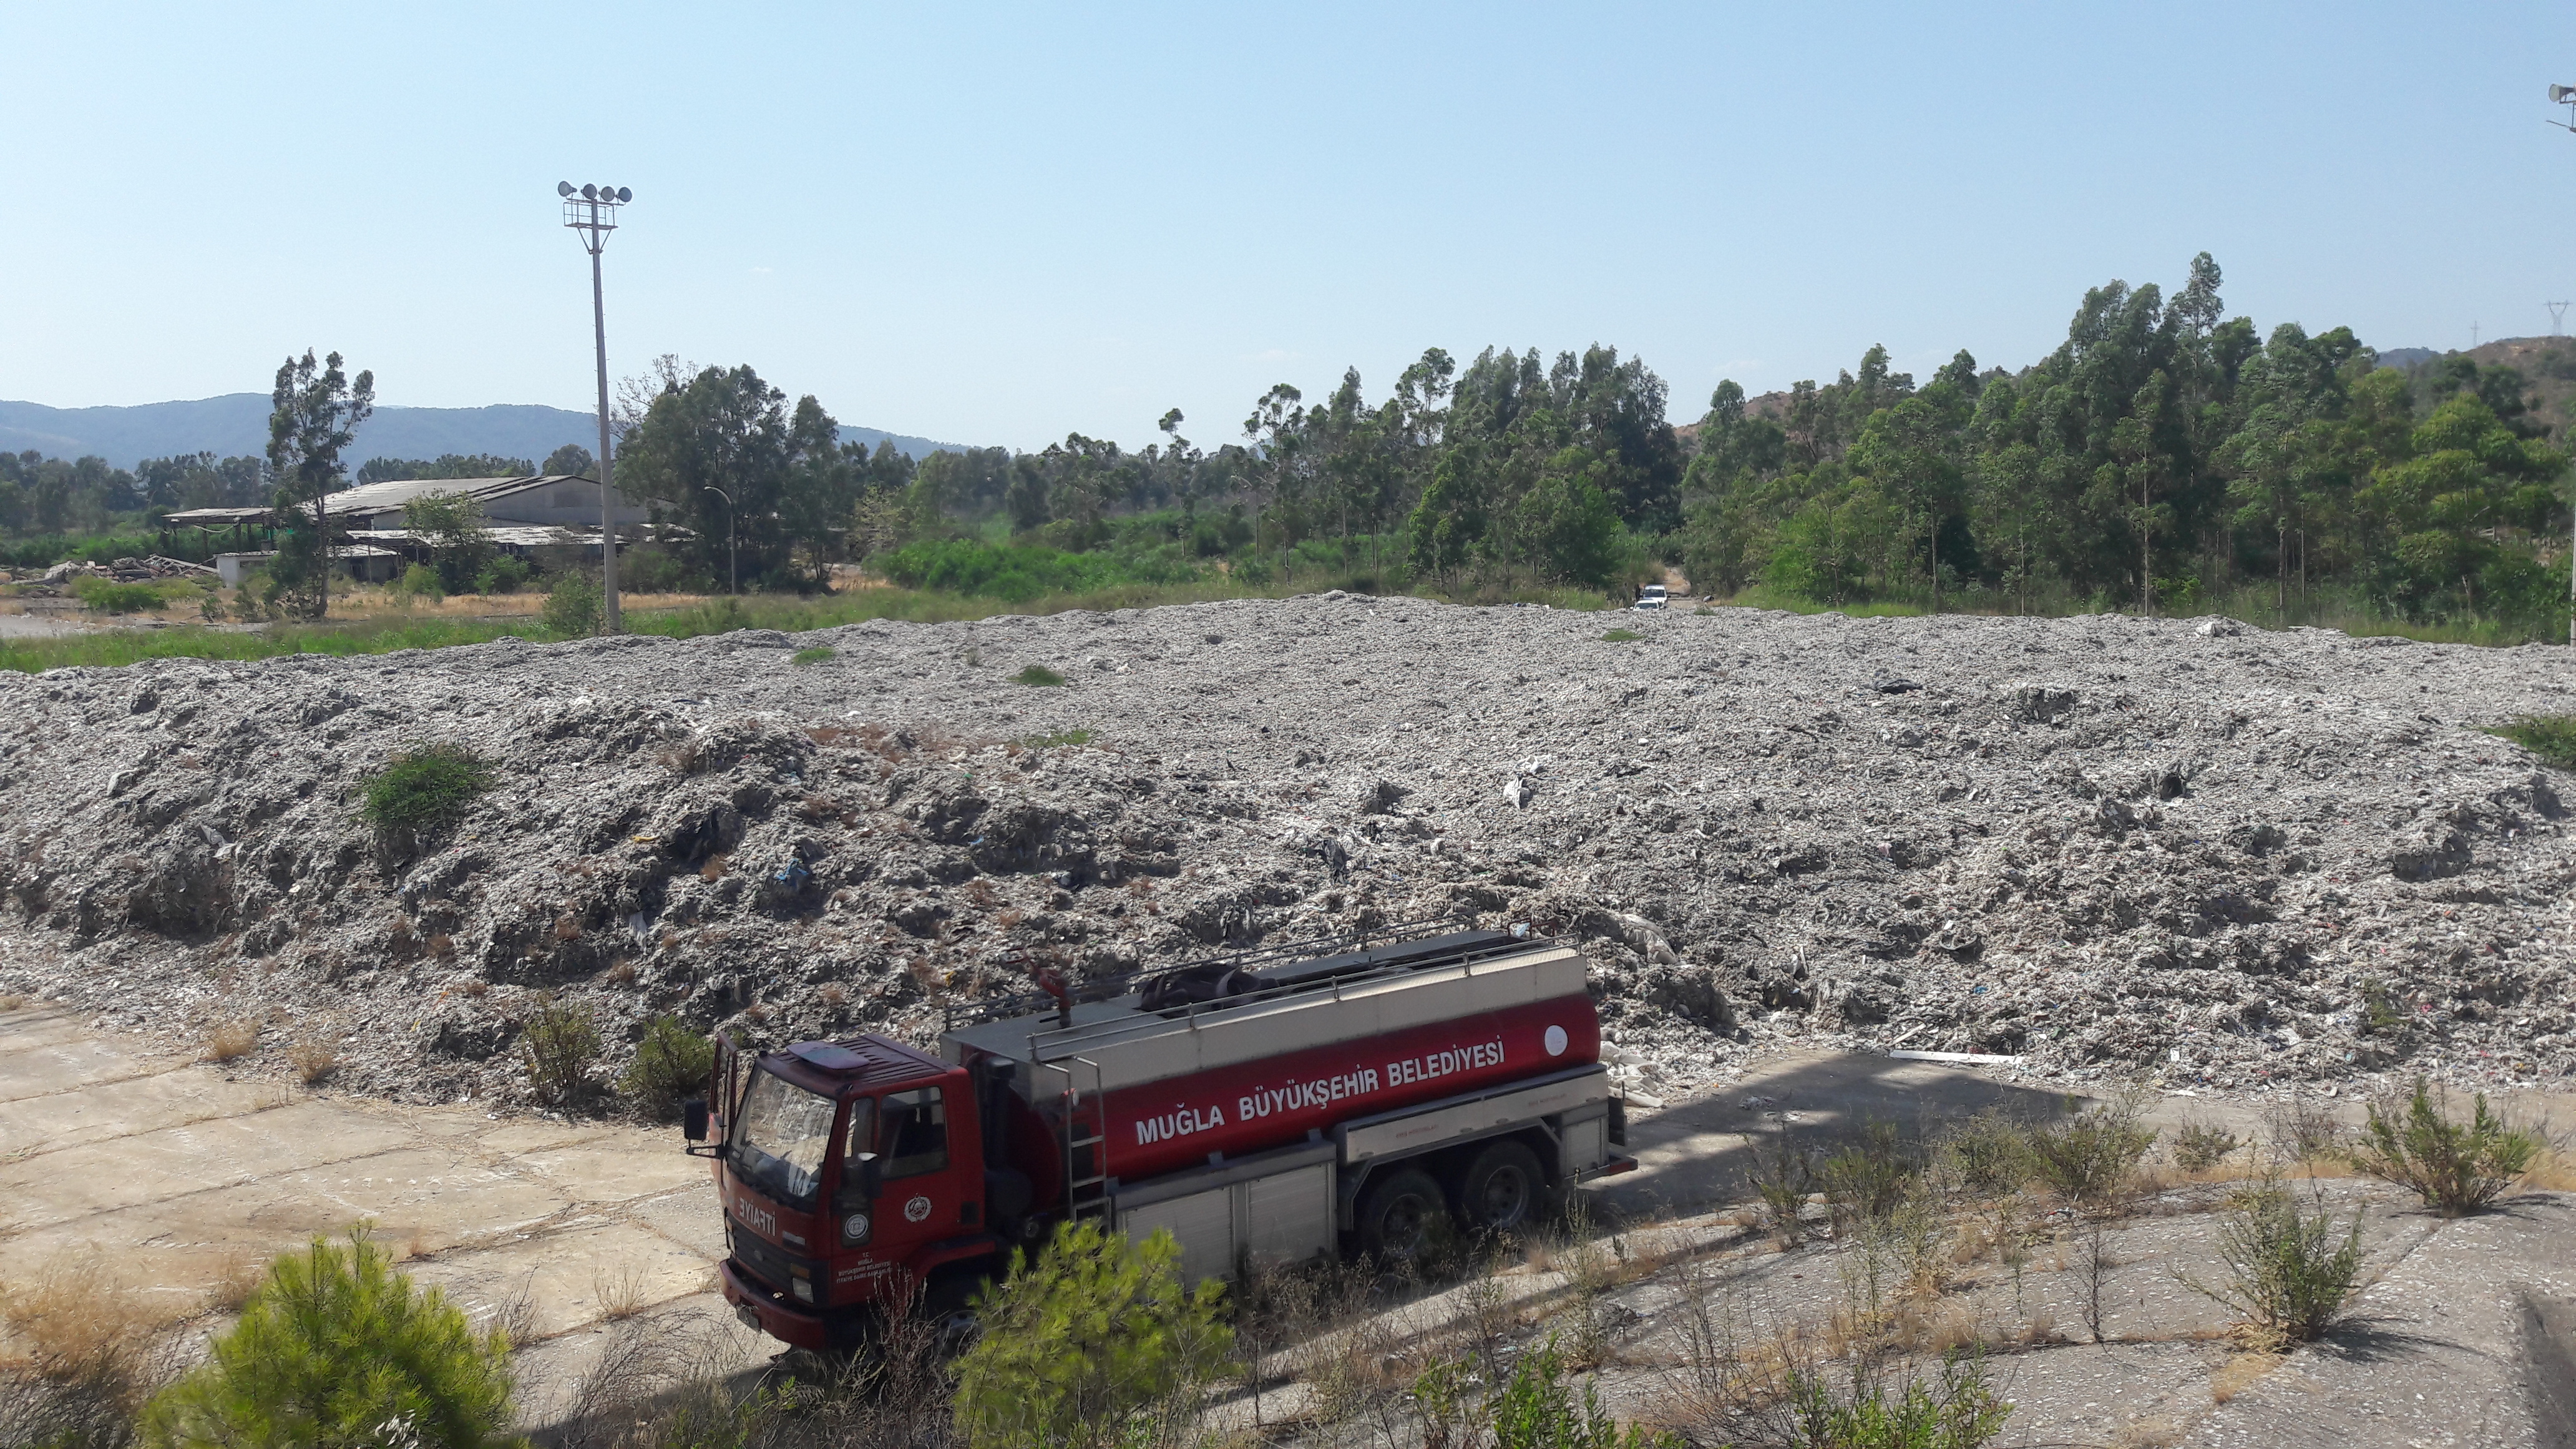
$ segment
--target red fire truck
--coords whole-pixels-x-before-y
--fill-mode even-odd
[[[1019,1245],[1035,1245],[1066,1218],[1090,1218],[1130,1236],[1171,1229],[1192,1281],[1347,1251],[1398,1259],[1417,1251],[1440,1214],[1471,1231],[1512,1229],[1538,1216],[1577,1182],[1626,1170],[1624,1105],[1598,1058],[1599,1032],[1580,954],[1565,944],[1496,931],[1465,931],[1312,955],[1276,950],[1199,963],[1086,990],[1011,998],[950,1024],[936,1056],[880,1037],[801,1043],[747,1060],[721,1041],[709,1101],[688,1106],[690,1151],[712,1158],[729,1234],[721,1289],[747,1323],[798,1347],[843,1347],[863,1337],[871,1314],[898,1300],[952,1317]]]

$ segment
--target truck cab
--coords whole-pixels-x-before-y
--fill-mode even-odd
[[[722,1292],[745,1322],[789,1344],[816,1349],[847,1347],[863,1336],[871,1310],[921,1294],[929,1312],[955,1312],[1002,1244],[989,1229],[984,1155],[966,1071],[893,1041],[870,1037],[847,1043],[804,1042],[741,1067],[729,1046],[719,1043],[714,1121],[692,1112],[692,1137],[715,1139],[697,1152],[710,1156],[723,1207],[729,1253],[720,1270]],[[972,1273],[941,1270],[971,1264]]]

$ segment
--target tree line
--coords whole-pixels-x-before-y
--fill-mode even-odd
[[[1981,365],[1963,349],[1920,385],[1872,346],[1853,370],[1757,399],[1721,380],[1697,420],[1675,425],[1664,379],[1620,349],[1425,351],[1373,401],[1355,368],[1315,402],[1286,382],[1255,398],[1236,435],[1203,448],[1174,408],[1142,450],[1075,433],[1034,453],[989,447],[911,457],[847,442],[817,398],[789,396],[748,366],[702,367],[665,356],[618,392],[616,483],[664,526],[636,562],[639,582],[682,587],[827,588],[833,564],[860,561],[909,582],[1033,590],[1118,579],[1157,582],[1223,572],[1254,585],[1322,567],[1370,584],[1474,597],[1536,584],[1612,590],[1678,567],[1696,593],[1836,605],[1880,602],[1993,611],[2312,612],[2325,603],[2420,621],[2484,620],[2545,637],[2563,633],[2567,602],[2568,458],[2522,372],[2454,355],[2408,370],[2389,368],[2346,326],[2319,332],[2225,315],[2218,264],[2202,253],[2175,294],[2114,281],[2087,291],[2059,348],[2019,373]],[[63,533],[131,509],[325,497],[347,481],[338,457],[363,415],[347,378],[306,358],[279,373],[278,417],[341,409],[310,441],[287,422],[265,458],[156,458],[130,473],[100,462],[0,456],[0,526]],[[359,479],[591,471],[588,452],[570,445],[543,462],[483,456],[369,461]],[[2543,377],[2576,381],[2576,348],[2545,355]]]

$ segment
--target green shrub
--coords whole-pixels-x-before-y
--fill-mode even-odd
[[[665,1014],[651,1018],[622,1081],[625,1092],[648,1114],[661,1121],[677,1117],[682,1102],[705,1092],[717,1050],[714,1041],[687,1028],[677,1017]]]
[[[235,1328],[212,1341],[209,1361],[155,1397],[145,1413],[144,1440],[155,1449],[300,1449],[304,1446],[417,1444],[459,1449],[514,1445],[506,1344],[499,1334],[478,1335],[436,1288],[420,1292],[362,1232],[354,1232],[344,1247],[316,1237],[305,1254],[277,1258]]]
[[[1212,1278],[1185,1292],[1178,1273],[1179,1246],[1165,1229],[1136,1244],[1089,1221],[1062,1223],[1032,1268],[1014,1251],[1012,1270],[998,1287],[988,1286],[976,1303],[981,1335],[957,1363],[956,1414],[969,1446],[998,1448],[1099,1449],[1133,1437],[1148,1411],[1215,1374],[1231,1348],[1231,1333],[1222,1320],[1223,1288]]]
[[[2492,1111],[2483,1092],[2476,1095],[2471,1120],[2465,1124],[2450,1121],[2423,1076],[2417,1077],[2409,1103],[2370,1103],[2360,1142],[2350,1153],[2351,1163],[2361,1171],[2417,1192],[2425,1206],[2453,1218],[2486,1209],[2531,1167],[2543,1144],[2539,1133],[2514,1127]]]
[[[121,583],[106,579],[84,576],[73,581],[73,592],[89,609],[112,614],[147,612],[159,609],[166,598],[163,586],[145,582]]]
[[[2273,1350],[2317,1338],[2343,1319],[2362,1289],[2361,1214],[2357,1211],[2340,1237],[2321,1203],[2313,1214],[2305,1212],[2275,1177],[2240,1195],[2220,1223],[2219,1249],[2229,1277],[2225,1283],[2207,1286],[2185,1276],[2185,1286],[2239,1312],[2262,1348]]]
[[[413,563],[409,566],[392,588],[396,595],[411,599],[424,599],[435,602],[443,599],[445,594],[438,571],[426,564]]]
[[[824,662],[837,657],[837,650],[828,646],[817,646],[798,650],[791,657],[791,664],[798,666],[805,666]]]
[[[504,595],[514,593],[524,586],[533,573],[524,561],[514,556],[505,554],[494,557],[479,570],[473,579],[473,592],[485,595]]]
[[[1974,1199],[1989,1200],[2015,1193],[2035,1175],[2027,1129],[1998,1113],[1983,1113],[1953,1130],[1941,1144],[1941,1152],[1959,1186]]]
[[[1833,1207],[1837,1222],[1885,1218],[1905,1199],[1922,1168],[1903,1147],[1894,1125],[1875,1121],[1864,1125],[1858,1141],[1824,1159],[1816,1168],[1816,1182]]]
[[[491,785],[495,772],[492,763],[462,745],[435,741],[398,752],[366,783],[361,816],[380,830],[419,832],[452,826],[478,795]]]
[[[585,574],[575,571],[559,575],[548,592],[542,611],[543,622],[549,631],[563,638],[587,637],[598,630],[603,618],[604,596],[600,585]]]
[[[1059,673],[1043,666],[1031,664],[1013,677],[1015,682],[1027,686],[1050,687],[1064,685],[1065,677]]]
[[[1026,737],[1019,742],[1024,748],[1037,749],[1083,746],[1089,744],[1095,737],[1095,732],[1086,728],[1075,728]]]
[[[2488,732],[2520,744],[2545,763],[2564,770],[2576,770],[2576,715],[2535,715],[2520,717],[2504,725],[2492,728]]]
[[[1600,635],[1600,642],[1619,643],[1638,641],[1643,638],[1641,634],[1622,628],[1613,628]]]
[[[522,1028],[522,1050],[533,1093],[541,1103],[564,1108],[576,1104],[589,1090],[587,1069],[600,1053],[600,1039],[588,1010],[574,1005],[549,1002],[541,1005]]]
[[[2123,1105],[2104,1105],[2058,1122],[2033,1125],[2027,1137],[2034,1176],[2063,1197],[2092,1208],[2117,1200],[2132,1182],[2137,1165],[2156,1140],[2157,1132],[2137,1124],[2135,1111]]]

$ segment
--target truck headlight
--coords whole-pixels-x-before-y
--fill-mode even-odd
[[[791,1281],[791,1292],[800,1300],[810,1303],[814,1301],[814,1289],[810,1281],[801,1278]]]
[[[845,1242],[852,1244],[864,1243],[868,1238],[870,1230],[870,1220],[865,1212],[855,1212],[846,1216],[842,1225]]]

